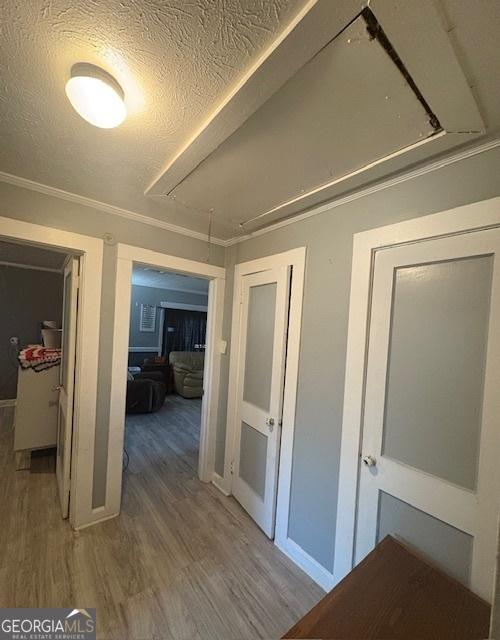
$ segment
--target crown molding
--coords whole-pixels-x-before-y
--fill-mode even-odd
[[[88,207],[106,213],[124,218],[132,221],[151,226],[206,242],[209,241],[208,235],[203,233],[192,230],[145,215],[70,192],[54,187],[40,183],[18,176],[0,171],[0,182],[8,183],[13,185]],[[219,238],[214,237],[210,237],[210,243],[225,247],[225,241]]]
[[[179,292],[184,293],[192,294],[197,296],[201,296],[208,297],[208,290],[194,290],[186,288],[178,287],[169,287],[152,284],[147,284],[134,282],[134,279],[132,275],[132,285],[141,287],[159,289],[163,291]]]
[[[208,306],[200,304],[180,303],[174,302],[162,301],[158,304],[161,309],[182,310],[186,310],[206,312],[208,311]]]
[[[225,248],[271,232],[281,228],[301,221],[354,201],[384,190],[443,168],[469,158],[491,150],[500,147],[500,138],[496,138],[487,142],[466,148],[454,154],[449,155],[437,160],[426,163],[415,169],[408,171],[404,171],[392,178],[386,179],[366,188],[361,188],[346,196],[335,198],[326,203],[305,212],[283,220],[244,235],[234,237],[224,242]]]

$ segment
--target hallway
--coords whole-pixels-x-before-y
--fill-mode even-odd
[[[0,408],[0,503],[2,507],[2,525],[0,529],[0,607],[55,606],[97,608],[98,637],[140,639],[277,638],[318,601],[324,593],[267,539],[233,499],[224,497],[215,487],[201,483],[195,475],[197,434],[195,430],[199,401],[190,401],[166,424],[161,418],[173,409],[168,403],[179,399],[171,395],[162,411],[147,416],[147,426],[133,415],[127,419],[126,446],[131,460],[125,476],[123,509],[120,517],[78,532],[73,532],[60,516],[54,473],[15,472],[12,439],[13,408]]]

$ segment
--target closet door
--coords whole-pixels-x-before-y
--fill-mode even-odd
[[[233,494],[267,535],[273,539],[274,533],[281,425],[282,404],[288,322],[289,290],[289,267],[277,267],[258,273],[242,276],[241,323],[237,400],[238,404],[235,455],[233,474]]]
[[[355,559],[357,563],[387,534],[398,536],[488,601],[492,596],[499,497],[500,421],[499,387],[500,371],[500,230],[489,230],[430,240],[376,251],[374,266],[368,348]]]

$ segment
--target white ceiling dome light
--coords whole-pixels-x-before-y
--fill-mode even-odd
[[[108,73],[99,67],[88,63],[78,63],[71,66],[71,77],[66,84],[66,95],[74,108],[80,116],[93,125],[102,128],[113,128],[119,126],[124,120],[127,114],[123,90],[117,81]]]

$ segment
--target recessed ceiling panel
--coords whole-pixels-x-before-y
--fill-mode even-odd
[[[298,72],[174,190],[173,195],[182,202],[198,208],[213,208],[215,216],[238,222],[247,221],[302,193],[339,178],[423,140],[435,133],[426,111],[398,68],[378,41],[370,38],[363,18],[359,17]]]

